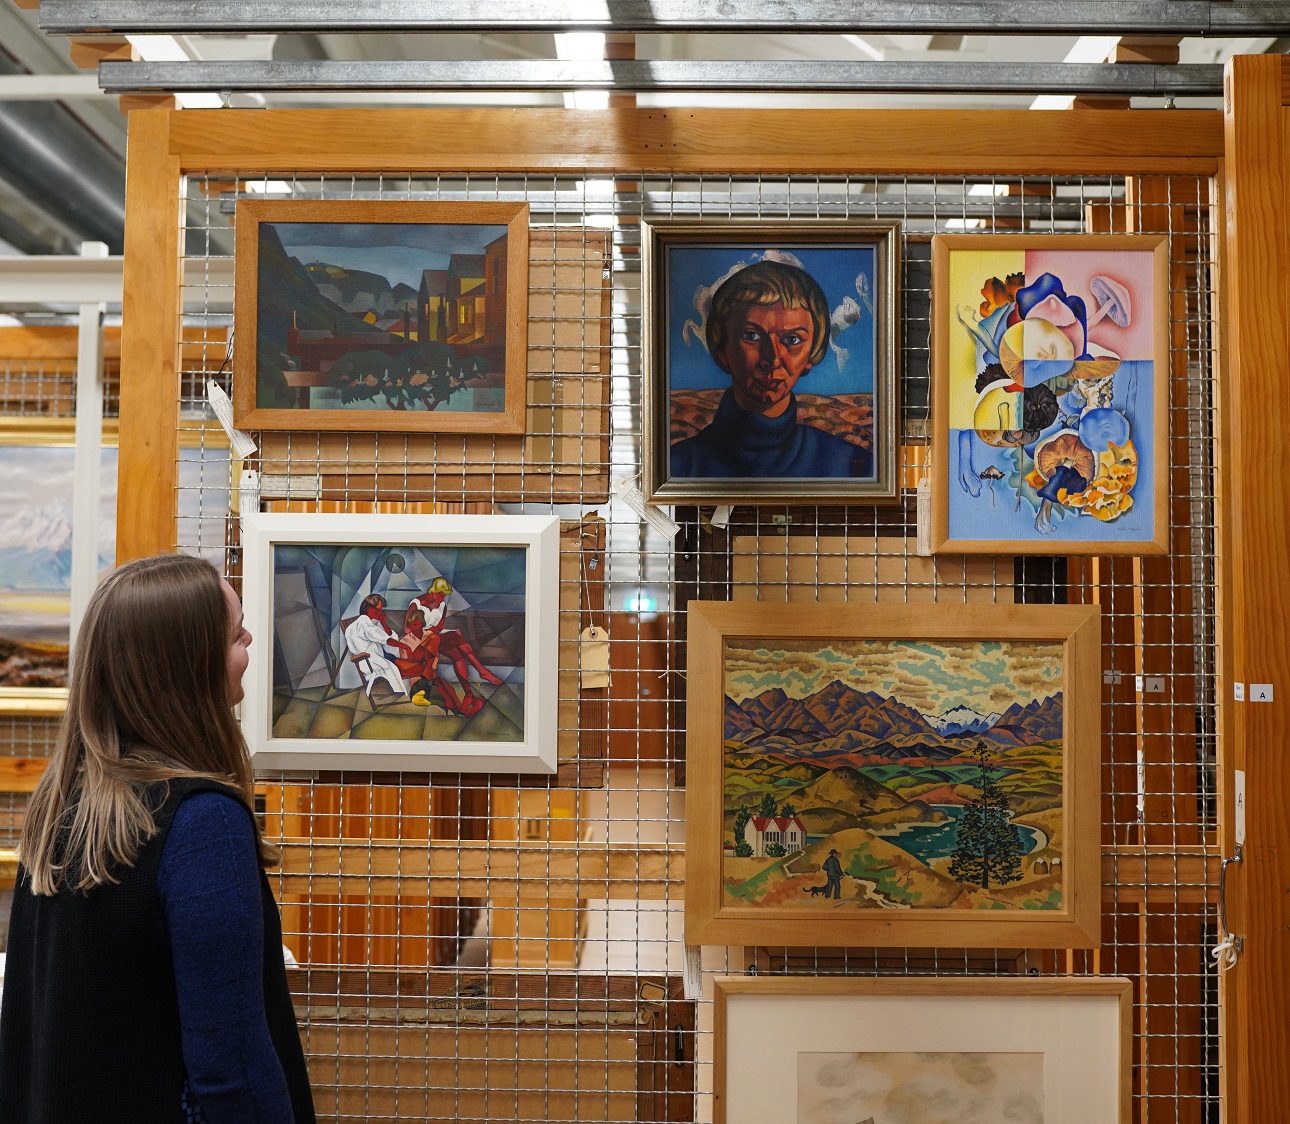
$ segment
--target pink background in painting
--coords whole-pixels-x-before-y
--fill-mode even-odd
[[[1089,333],[1090,340],[1110,350],[1124,360],[1151,360],[1153,356],[1152,336],[1153,318],[1153,272],[1154,256],[1152,251],[1048,250],[1027,250],[1025,256],[1026,261],[1025,274],[1028,285],[1045,272],[1055,274],[1062,282],[1067,295],[1079,295],[1087,304],[1089,319],[1093,317],[1097,303],[1088,284],[1095,275],[1107,275],[1129,288],[1132,299],[1132,317],[1128,328],[1120,328],[1108,318],[1103,319]]]

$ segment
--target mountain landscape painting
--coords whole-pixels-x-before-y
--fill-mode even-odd
[[[504,224],[334,222],[262,222],[258,224],[255,405],[259,408],[395,413],[492,413],[505,409],[506,384],[508,227]]]
[[[1056,911],[1065,908],[1063,816],[1064,809],[1063,644],[1049,641],[805,640],[726,636],[724,643],[724,715],[722,853],[723,906],[839,912],[886,910]]]

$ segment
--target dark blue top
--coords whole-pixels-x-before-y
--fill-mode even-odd
[[[819,478],[866,478],[874,475],[871,452],[816,427],[797,423],[797,399],[791,395],[788,408],[777,418],[741,410],[735,403],[732,389],[724,393],[711,423],[696,434],[670,446],[671,478],[746,478],[750,477]]]
[[[186,799],[177,809],[160,861],[157,883],[171,946],[180,1017],[182,1054],[187,1073],[189,1121],[213,1124],[291,1124],[294,1118],[286,1079],[270,1035],[264,993],[264,937],[259,866],[253,827],[246,811],[231,796],[202,791]]]

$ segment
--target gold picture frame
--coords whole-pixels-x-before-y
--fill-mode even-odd
[[[1168,239],[1166,235],[936,235],[932,242],[932,465],[931,541],[933,552],[1061,555],[1166,554],[1169,546],[1169,384],[1171,376]]]
[[[1092,948],[1100,940],[1100,626],[1097,606],[826,604],[692,601],[688,610],[686,943],[755,946]]]
[[[346,200],[243,200],[237,203],[233,403],[237,426],[252,430],[523,434],[526,412],[529,240],[528,203]]]

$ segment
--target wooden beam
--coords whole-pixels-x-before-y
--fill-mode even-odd
[[[1245,861],[1230,874],[1229,922],[1246,943],[1235,968],[1222,976],[1229,1122],[1255,1124],[1285,1118],[1286,1060],[1290,1047],[1290,873],[1290,819],[1284,794],[1290,786],[1290,651],[1283,639],[1290,628],[1287,564],[1290,553],[1290,480],[1283,471],[1268,471],[1290,457],[1290,433],[1285,425],[1287,358],[1290,353],[1290,248],[1287,229],[1290,207],[1285,169],[1290,161],[1290,116],[1282,106],[1289,72],[1283,55],[1237,56],[1228,62],[1225,81],[1226,168],[1224,173],[1226,230],[1222,296],[1226,364],[1219,397],[1223,430],[1217,445],[1222,544],[1220,551],[1220,626],[1223,645],[1219,681],[1223,780],[1219,792],[1230,793],[1232,769],[1244,770],[1247,785]],[[1232,702],[1233,683],[1273,685],[1271,702]],[[1223,805],[1224,851],[1231,854],[1233,825],[1231,807]]]
[[[118,468],[117,563],[171,550],[175,541],[175,495],[178,447],[178,402],[177,365],[181,282],[179,161],[169,153],[169,125],[178,116],[166,107],[134,109],[129,114],[127,165],[125,250],[121,350],[120,450]]]
[[[684,110],[616,108],[594,111],[535,109],[408,109],[179,112],[172,119],[170,148],[185,172],[434,171],[702,172],[744,174],[979,174],[1008,175],[1162,173],[1213,174],[1222,155],[1221,116],[1212,110],[1128,111],[1116,115],[1113,127],[1089,128],[1083,115],[1018,111],[840,110]]]

